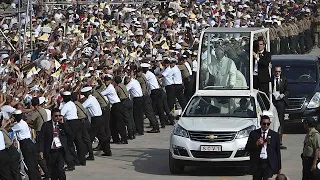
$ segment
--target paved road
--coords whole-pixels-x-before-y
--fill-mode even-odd
[[[138,137],[127,145],[112,145],[113,157],[101,157],[98,151],[95,161],[87,162],[87,166],[77,167],[75,171],[71,172],[67,172],[67,179],[72,180],[99,180],[103,179],[124,180],[139,180],[150,179],[157,180],[178,179],[203,180],[207,179],[214,180],[246,180],[252,178],[242,172],[235,169],[225,169],[206,168],[188,167],[185,174],[179,176],[170,174],[168,166],[168,158],[169,136],[172,126],[168,126],[158,134],[148,134]],[[304,134],[284,134],[284,143],[288,148],[288,150],[283,150],[282,154],[283,172],[289,175],[292,180],[301,179],[301,167],[300,155],[302,150]],[[320,53],[318,47],[310,52],[310,54],[317,55]],[[290,129],[290,132],[296,133]]]

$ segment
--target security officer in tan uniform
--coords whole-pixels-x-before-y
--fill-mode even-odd
[[[297,54],[296,47],[296,41],[295,30],[292,23],[294,22],[292,21],[294,20],[290,19],[290,22],[286,23],[287,30],[288,34],[289,41],[290,53],[293,54]]]
[[[148,92],[147,85],[147,80],[144,74],[141,69],[142,68],[138,68],[135,73],[136,77],[136,79],[140,84],[143,94],[144,103],[143,107],[144,113],[149,120],[150,122],[150,128],[154,128],[159,129],[159,125],[156,118],[152,105],[152,101],[150,96]]]
[[[317,157],[316,154],[317,151],[320,147],[320,134],[315,128],[316,124],[316,120],[312,117],[307,117],[305,121],[304,122],[304,127],[307,131],[304,142],[303,152],[301,155],[303,167],[303,173],[302,180],[316,180],[313,175],[313,171],[318,167],[316,167],[318,159],[318,155]]]
[[[123,117],[124,115],[124,121],[127,127],[128,135],[129,139],[136,134],[135,123],[134,124],[133,113],[133,105],[132,101],[129,97],[129,93],[126,87],[122,82],[122,78],[120,76],[116,76],[114,80],[116,84],[115,87],[115,89],[119,98],[120,98],[121,102],[122,103],[124,108],[124,112]]]
[[[277,29],[278,35],[280,39],[280,53],[278,54],[288,54],[288,44],[286,31],[284,27],[284,24],[282,24],[278,26]]]
[[[271,25],[266,26],[269,27],[270,43],[270,51],[271,55],[273,55],[277,54],[277,48],[276,39],[277,35],[276,34],[276,30],[272,23],[271,24],[269,23]]]
[[[302,17],[298,17],[298,19],[297,24],[296,22],[299,31],[297,32],[299,33],[298,37],[298,41],[299,45],[300,53],[303,54],[305,53],[305,45],[304,30],[304,24],[301,18]]]

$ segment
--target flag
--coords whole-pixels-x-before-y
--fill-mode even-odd
[[[60,67],[62,65],[56,60],[55,61],[55,67],[57,71]]]
[[[60,71],[58,71],[56,72],[50,75],[53,77],[59,79],[60,73]]]
[[[27,74],[27,78],[29,78],[33,75],[38,74],[36,69],[34,66]]]

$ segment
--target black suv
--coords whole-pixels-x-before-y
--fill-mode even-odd
[[[287,78],[289,91],[290,91],[288,99],[289,99],[289,104],[285,112],[285,123],[294,123],[301,122],[307,116],[312,116],[318,120],[320,113],[320,92],[319,81],[320,77],[319,66],[319,59],[317,56],[307,55],[273,55],[272,58],[272,64],[273,68],[277,66],[281,66],[282,74]]]

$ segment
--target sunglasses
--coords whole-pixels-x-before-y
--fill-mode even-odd
[[[280,71],[274,71],[277,72],[282,72]]]
[[[262,125],[267,125],[268,126],[272,123],[262,123]]]
[[[61,117],[63,115],[54,115],[54,117]]]

